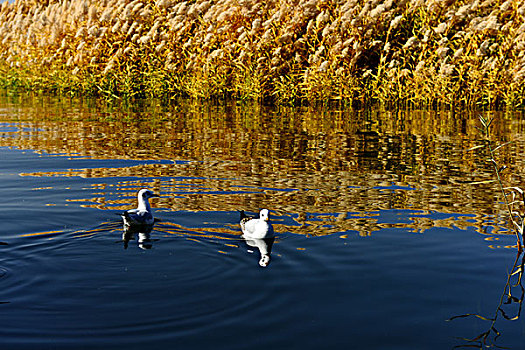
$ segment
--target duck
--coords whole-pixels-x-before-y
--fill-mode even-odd
[[[150,204],[149,203],[149,199],[155,197],[160,197],[152,191],[148,189],[140,189],[137,194],[138,202],[138,207],[135,209],[131,209],[124,212],[120,214],[123,220],[125,226],[149,225],[153,225],[155,222]]]
[[[262,209],[259,214],[259,218],[255,218],[247,216],[243,210],[240,211],[240,225],[242,233],[243,238],[248,239],[262,239],[274,237],[274,232],[272,224],[269,221],[269,209]]]

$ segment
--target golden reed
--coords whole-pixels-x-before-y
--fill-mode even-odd
[[[311,103],[322,101],[402,103],[409,106],[524,107],[525,53],[525,3],[520,0],[469,0],[465,1],[419,0],[346,0],[220,0],[214,1],[140,0],[41,0],[25,1],[17,0],[12,3],[3,2],[0,9],[0,48],[1,84],[7,88],[75,94],[88,94],[125,97],[153,97],[170,98],[184,96],[209,99],[226,98],[268,101],[280,104]]]

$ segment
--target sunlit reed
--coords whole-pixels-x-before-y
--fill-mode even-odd
[[[405,103],[412,106],[455,106],[518,107],[524,105],[523,83],[525,78],[525,3],[517,0],[471,1],[450,2],[409,0],[395,1],[276,0],[263,2],[256,0],[187,1],[169,0],[107,0],[103,1],[81,0],[62,1],[52,0],[19,1],[5,2],[0,7],[0,58],[3,73],[2,84],[7,87],[75,94],[90,94],[126,97],[170,97],[228,98],[272,101],[281,104],[323,101]]]

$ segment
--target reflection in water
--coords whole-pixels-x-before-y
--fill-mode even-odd
[[[275,237],[269,237],[271,238],[260,239],[252,238],[254,239],[247,238],[245,239],[246,245],[259,249],[260,256],[259,265],[262,267],[266,267],[269,265],[271,257],[271,253],[274,241],[275,241]]]
[[[305,239],[287,239],[290,235],[315,236],[331,235],[344,239],[370,236],[382,231],[380,239],[364,240],[370,244],[351,245],[337,239],[308,240],[308,247],[319,246],[319,251],[308,256],[309,263],[289,265],[296,273],[317,265],[315,255],[326,254],[323,260],[338,273],[324,279],[325,265],[293,283],[306,289],[317,284],[316,278],[327,283],[326,293],[341,289],[337,300],[313,287],[305,298],[289,298],[289,269],[271,269],[273,283],[267,292],[284,287],[284,298],[257,311],[258,315],[298,301],[311,301],[326,317],[319,318],[320,334],[337,336],[349,329],[342,317],[338,305],[358,306],[368,318],[362,325],[373,325],[379,319],[396,319],[399,305],[385,304],[387,312],[370,314],[368,304],[376,301],[378,294],[370,293],[375,280],[370,278],[384,260],[353,258],[374,250],[372,245],[390,243],[397,238],[381,240],[392,231],[419,234],[436,227],[453,228],[454,239],[462,242],[462,231],[476,229],[491,247],[506,247],[501,235],[514,234],[503,229],[507,224],[497,185],[486,181],[494,178],[485,158],[467,150],[478,144],[477,116],[452,112],[391,112],[382,110],[360,111],[277,110],[239,105],[217,106],[186,104],[160,109],[151,106],[135,109],[79,104],[61,101],[58,105],[24,103],[11,106],[0,99],[0,146],[40,152],[71,159],[59,169],[36,162],[17,175],[37,177],[32,195],[51,201],[68,196],[66,205],[99,209],[98,215],[115,218],[114,214],[131,208],[138,190],[146,187],[164,195],[151,204],[164,220],[148,228],[122,230],[122,222],[110,222],[82,232],[52,231],[23,234],[44,240],[64,233],[74,243],[100,235],[90,246],[97,247],[100,242],[109,242],[110,253],[135,242],[143,249],[151,248],[155,239],[193,241],[217,252],[207,266],[230,266],[231,261],[218,254],[245,253],[245,245],[260,256],[259,265],[267,267],[273,255],[290,248],[273,240],[240,239],[238,208],[272,208],[273,227],[288,245],[302,244]],[[509,165],[504,181],[519,184],[525,181],[525,124],[520,114],[500,114],[494,127],[497,139],[512,144],[499,150],[502,164]],[[489,321],[488,330],[468,343],[493,344],[504,318],[517,319],[520,315],[523,298],[522,282],[523,258],[518,256],[499,305],[493,319],[477,315],[455,316],[471,322],[470,316]],[[393,281],[407,281],[415,270],[436,278],[434,295],[438,295],[455,265],[453,257],[437,269],[412,270],[413,257],[396,266],[401,273],[382,275]],[[56,177],[71,177],[62,182],[83,186],[82,190],[51,197],[44,193],[62,179]],[[197,278],[194,288],[207,281],[212,286],[233,274],[222,275],[203,267],[215,278]],[[425,310],[427,298],[415,298],[413,308],[403,314],[408,323],[413,322],[411,311]],[[285,315],[278,323],[304,328],[295,313]],[[394,295],[406,295],[406,283],[392,283]],[[83,274],[70,273],[84,290]],[[239,321],[238,308],[229,306],[220,308],[232,310],[232,317]],[[447,251],[445,256],[454,256],[445,242],[436,252]],[[148,276],[147,287],[153,288],[167,280],[152,281]],[[222,318],[223,312],[210,313],[202,302],[206,314]],[[386,322],[390,326],[403,332],[404,326]],[[360,278],[348,280],[347,267],[352,274]],[[235,283],[223,283],[233,288],[223,291],[237,290]],[[419,240],[409,249],[427,244]],[[144,331],[149,332],[152,324],[145,322]],[[408,300],[395,296],[390,302]],[[192,316],[194,303],[187,303]],[[334,244],[341,250],[332,255]],[[165,309],[164,301],[160,298],[159,307]],[[101,338],[110,338],[111,329]],[[195,323],[184,323],[195,330]],[[291,311],[309,308],[291,307]],[[212,264],[218,260],[229,264]],[[192,294],[194,302],[201,296]],[[122,326],[115,331],[122,335]],[[35,230],[54,230],[48,227]]]
[[[231,104],[219,106],[184,103],[165,108],[154,105],[109,106],[94,102],[88,104],[70,100],[14,101],[0,99],[0,146],[14,147],[70,156],[74,162],[89,158],[106,160],[105,166],[94,168],[80,165],[67,170],[29,171],[20,175],[43,176],[77,176],[96,179],[93,198],[73,199],[85,206],[108,210],[126,209],[127,198],[115,198],[115,193],[127,193],[131,188],[149,187],[166,195],[155,203],[164,210],[213,211],[233,211],[243,207],[260,208],[266,206],[293,220],[282,231],[310,236],[334,234],[351,230],[367,236],[385,227],[407,227],[418,233],[433,227],[473,227],[487,238],[513,233],[500,229],[505,226],[505,209],[497,199],[497,184],[484,181],[492,178],[492,170],[484,157],[468,150],[478,144],[478,115],[451,111],[319,110],[312,108],[291,109]],[[521,114],[494,113],[495,119],[493,130],[498,140],[514,142],[498,151],[502,162],[509,165],[509,171],[504,174],[511,183],[525,183],[525,125]],[[410,222],[392,222],[377,219],[383,210],[409,210]],[[107,177],[137,178],[141,181],[120,181],[112,188],[107,185]]]
[[[124,244],[124,249],[128,249],[128,244],[130,240],[135,240],[138,235],[138,244],[141,249],[147,250],[152,248],[153,241],[150,236],[152,229],[153,231],[154,224],[146,225],[148,224],[138,225],[128,225],[124,224],[123,227],[122,241]]]
[[[496,340],[503,335],[496,327],[497,322],[500,315],[506,320],[513,321],[519,319],[522,310],[522,306],[525,294],[525,289],[522,283],[522,279],[525,266],[525,254],[519,251],[507,277],[507,280],[495,312],[492,317],[486,317],[479,314],[465,314],[452,317],[449,321],[457,319],[474,317],[488,322],[489,324],[485,331],[473,338],[461,338],[468,344],[455,346],[455,348],[505,348],[496,344]]]

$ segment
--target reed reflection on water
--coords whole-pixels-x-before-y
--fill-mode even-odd
[[[21,175],[42,176],[79,176],[88,178],[133,177],[141,179],[130,186],[144,186],[166,194],[155,204],[164,210],[217,211],[269,207],[293,219],[293,224],[280,229],[299,234],[322,235],[354,230],[365,236],[381,228],[401,225],[419,232],[434,226],[476,227],[481,234],[507,233],[495,185],[484,181],[493,176],[485,158],[469,150],[479,138],[475,113],[431,112],[350,111],[303,109],[276,109],[244,105],[204,106],[194,103],[184,103],[165,108],[149,105],[140,105],[127,108],[62,100],[38,102],[27,100],[27,106],[11,108],[8,99],[1,110],[0,145],[69,156],[78,160],[83,158],[136,160],[132,165],[115,166],[111,162],[100,168],[77,168],[66,171],[28,172]],[[521,114],[497,114],[494,131],[498,139],[514,143],[501,150],[502,162],[511,166],[506,179],[519,184],[523,179],[523,124]],[[115,193],[129,190],[130,182],[124,181],[109,189],[102,180],[96,197],[82,199],[83,205],[106,209],[124,209],[125,200],[114,198]],[[377,220],[378,212],[389,209],[413,210],[410,222],[382,222]]]

